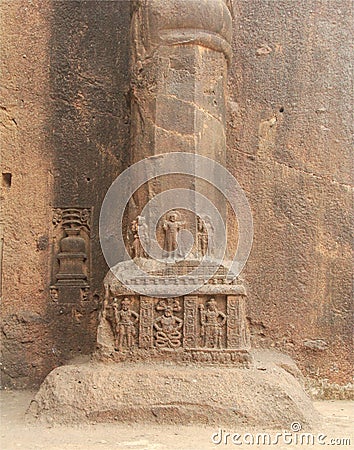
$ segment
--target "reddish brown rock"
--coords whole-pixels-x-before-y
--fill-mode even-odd
[[[230,367],[213,367],[193,365],[172,367],[162,364],[102,364],[92,363],[69,365],[53,370],[47,377],[31,404],[27,413],[28,420],[38,422],[63,424],[109,422],[181,424],[190,423],[235,426],[242,425],[289,429],[293,422],[300,423],[304,430],[308,431],[321,421],[311,401],[303,391],[301,378],[295,365],[289,358],[274,352],[255,353],[255,366],[247,370]]]
[[[351,165],[350,158],[351,96],[348,36],[351,32],[351,2],[344,0],[334,8],[330,3],[303,0],[274,2],[240,0],[235,5],[233,61],[230,67],[227,165],[243,187],[251,204],[255,225],[254,247],[245,272],[249,287],[248,311],[253,346],[276,347],[292,355],[304,373],[322,385],[346,386],[351,379],[352,279],[350,212],[352,208]],[[3,381],[6,386],[23,387],[37,385],[52,368],[78,353],[89,353],[94,349],[97,313],[95,303],[82,304],[82,299],[74,298],[76,304],[58,308],[50,295],[54,257],[52,251],[53,237],[52,214],[55,207],[93,207],[92,237],[97,236],[99,210],[104,195],[111,182],[128,163],[129,133],[128,25],[130,12],[128,2],[49,2],[44,0],[27,3],[14,1],[2,2],[3,102],[2,159],[2,355]],[[92,239],[92,257],[96,263],[91,273],[90,290],[92,296],[102,295],[102,283],[107,270],[96,239]],[[161,131],[157,138],[178,148],[180,138]],[[323,341],[327,345],[309,346],[313,341]],[[193,140],[183,142],[193,147]]]

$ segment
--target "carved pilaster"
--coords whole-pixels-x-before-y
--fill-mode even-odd
[[[198,345],[197,323],[198,319],[198,296],[194,295],[184,296],[184,348],[196,348]]]
[[[245,296],[236,296],[228,295],[227,298],[227,346],[228,348],[243,349],[247,349],[250,345],[249,334],[246,316],[245,300]]]
[[[154,299],[149,297],[140,296],[140,311],[139,334],[139,347],[143,349],[148,349],[153,347],[153,332],[154,310]]]

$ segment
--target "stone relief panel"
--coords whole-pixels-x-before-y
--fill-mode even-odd
[[[182,310],[179,299],[160,299],[155,308],[156,312],[162,312],[162,314],[157,317],[154,322],[154,329],[155,347],[162,348],[176,349],[182,346],[182,335],[183,319],[182,319],[176,315]]]
[[[227,295],[217,295],[213,296],[207,295],[191,295],[185,297],[185,307],[184,311],[185,333],[184,346],[189,349],[210,349],[219,350],[228,348],[226,337],[228,316],[226,307],[227,299]]]
[[[138,297],[132,296],[124,296],[120,297],[111,297],[105,307],[105,316],[110,324],[114,343],[114,349],[119,352],[130,351],[138,347],[138,342],[140,314],[139,315],[140,306]]]
[[[171,354],[183,352],[191,352],[194,361],[225,362],[232,361],[231,352],[249,349],[249,339],[247,321],[245,315],[245,297],[234,295],[201,295],[197,294],[183,297],[158,299],[150,297],[133,295],[129,296],[111,297],[106,307],[105,316],[110,321],[115,351],[121,353],[129,353],[140,350],[165,353],[167,351]],[[215,356],[204,356],[211,353]]]
[[[225,347],[224,341],[225,339],[225,328],[227,317],[225,313],[221,311],[220,307],[214,297],[212,297],[205,302],[199,304],[200,320],[200,342],[202,347],[207,348],[216,348],[220,349]]]
[[[91,300],[90,286],[91,266],[91,244],[90,240],[92,211],[91,208],[69,208],[57,208],[53,209],[52,224],[52,280],[49,290],[50,298],[55,302],[72,303]]]
[[[113,311],[113,322],[115,342],[115,348],[120,351],[122,351],[123,347],[129,350],[133,348],[136,344],[137,329],[137,325],[139,321],[139,314],[132,309],[134,301],[133,299],[126,297],[120,301],[116,298],[114,299],[112,307]]]

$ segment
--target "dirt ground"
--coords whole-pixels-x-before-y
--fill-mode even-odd
[[[231,429],[222,427],[182,426],[161,426],[148,424],[144,425],[102,424],[69,427],[59,426],[28,425],[25,420],[25,412],[33,395],[33,392],[20,392],[2,391],[1,396],[1,450],[28,449],[45,449],[49,450],[66,449],[165,450],[198,450],[222,448],[252,448],[297,449],[308,448],[323,449],[324,445],[336,448],[354,448],[353,421],[354,414],[353,403],[346,401],[327,401],[315,402],[315,406],[323,417],[323,423],[320,429],[314,431],[314,445],[311,438],[302,437],[301,431],[285,436],[278,437],[278,444],[273,444],[276,439],[276,430],[268,430],[271,438],[271,445],[266,441],[257,445],[250,445],[252,438],[248,433],[253,434],[256,443],[258,438],[256,434],[267,430],[241,429],[237,427]],[[326,435],[318,440],[318,434]],[[226,437],[226,432],[231,433],[230,437]],[[240,437],[235,437],[235,433],[239,433]],[[215,444],[211,441],[213,434]]]

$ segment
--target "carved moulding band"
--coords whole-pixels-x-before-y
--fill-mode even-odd
[[[208,284],[200,287],[193,290],[191,285],[190,294],[193,295],[199,294],[206,295],[241,295],[246,296],[246,288],[242,285],[212,285]],[[137,293],[138,286],[134,285],[128,286],[119,282],[114,276],[111,272],[108,280],[107,277],[104,283],[107,290],[108,289],[115,295],[132,295]],[[173,296],[185,295],[185,286],[173,285]],[[148,285],[145,290],[150,293],[151,296],[154,296],[156,285],[151,285],[151,290]]]
[[[175,29],[171,30],[160,30],[159,36],[163,43],[167,45],[181,45],[185,44],[194,45],[199,45],[224,54],[227,60],[228,64],[230,64],[232,57],[232,47],[227,41],[218,34],[194,29],[186,29],[178,30]]]

